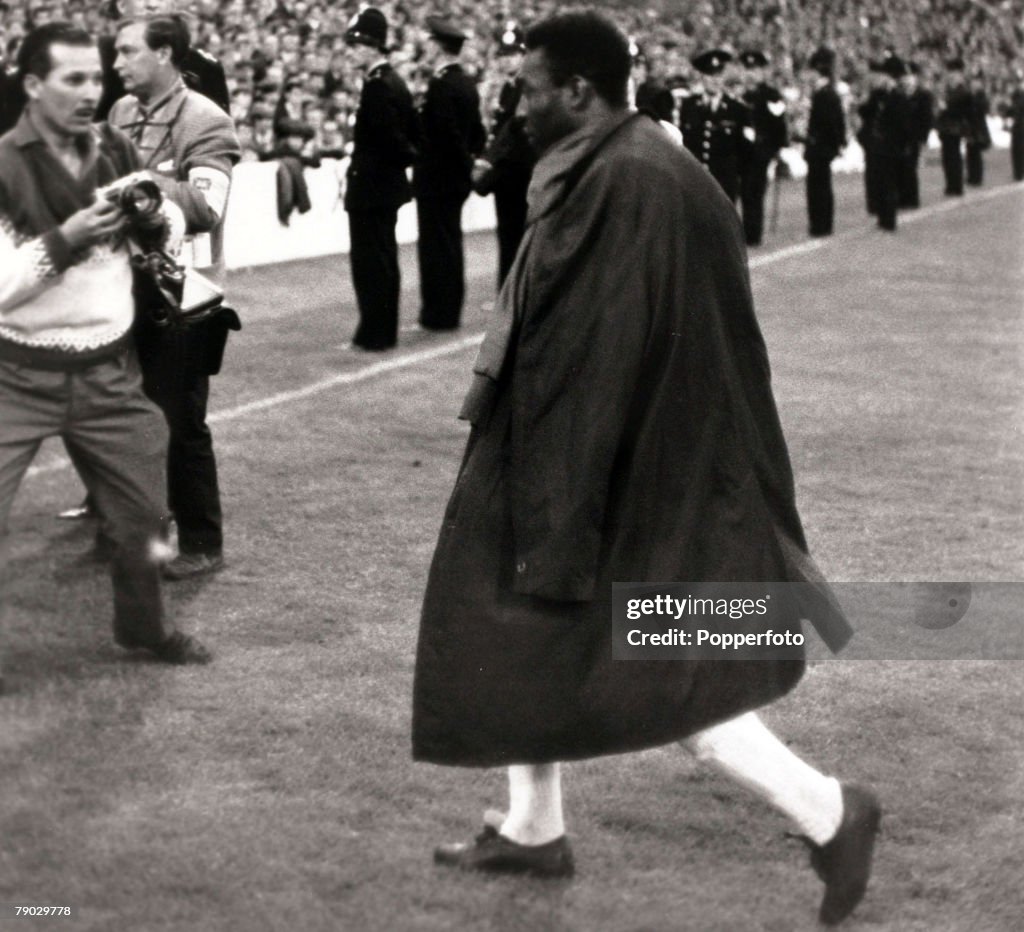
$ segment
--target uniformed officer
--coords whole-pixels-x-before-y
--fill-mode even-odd
[[[216,58],[205,51],[190,46],[181,64],[181,75],[186,86],[202,94],[212,100],[227,113],[230,112],[230,98],[223,66]],[[99,46],[103,76],[103,90],[95,115],[96,122],[106,120],[113,103],[127,92],[115,66],[116,52],[114,46],[114,36],[104,36],[99,39]],[[114,20],[129,17],[175,13],[181,5],[179,0],[113,0],[106,8],[107,14]]]
[[[974,186],[982,186],[984,179],[984,152],[991,147],[992,141],[988,125],[990,106],[984,73],[979,69],[972,72],[969,84],[971,106],[970,113],[970,131],[966,139],[965,153],[966,175],[967,184]]]
[[[240,148],[231,118],[206,97],[186,87],[180,74],[189,44],[188,26],[179,15],[160,15],[121,22],[115,38],[116,66],[127,92],[111,109],[108,122],[126,132],[137,146],[143,163],[164,189],[173,190],[185,213],[188,234],[194,234],[192,265],[220,286],[224,281],[223,228],[233,165],[240,159]],[[223,566],[223,530],[218,478],[211,434],[206,422],[210,377],[220,365],[211,361],[218,341],[222,352],[226,332],[213,322],[183,330],[154,327],[145,313],[137,321],[136,337],[146,394],[162,408],[170,430],[168,465],[168,500],[178,526],[179,555],[165,567],[165,577],[179,579],[214,572]]]
[[[507,77],[500,90],[487,149],[481,158],[476,161],[473,171],[473,188],[480,195],[494,194],[499,252],[498,287],[502,285],[514,259],[525,229],[527,206],[526,197],[536,156],[525,134],[524,118],[517,114],[522,91],[516,77],[523,57],[523,31],[516,22],[508,21],[498,37],[497,55],[500,66]]]
[[[750,110],[754,134],[753,142],[749,150],[741,180],[741,198],[743,218],[747,245],[759,246],[763,237],[765,195],[767,191],[769,167],[782,148],[788,144],[788,134],[786,118],[786,104],[779,90],[766,81],[769,58],[761,50],[751,49],[740,54],[739,61],[743,68],[745,87],[743,101]]]
[[[382,11],[368,6],[354,16],[345,35],[349,53],[364,76],[354,127],[354,145],[348,170],[344,204],[349,219],[351,272],[359,310],[359,323],[352,341],[354,346],[372,351],[390,348],[397,343],[401,281],[395,229],[399,207],[412,199],[412,188],[405,169],[416,159],[417,119],[410,90],[387,60],[387,21]]]
[[[899,190],[899,206],[904,209],[920,207],[919,165],[921,150],[926,144],[934,123],[934,94],[920,83],[920,66],[914,62],[907,62],[907,72],[901,80],[902,91],[909,101],[911,125],[907,154],[901,170]]]
[[[415,165],[413,181],[418,220],[418,250],[422,303],[419,323],[428,330],[449,330],[459,327],[465,290],[461,211],[471,189],[471,177],[475,158],[483,151],[486,135],[480,112],[480,99],[474,82],[458,61],[467,35],[443,17],[431,16],[426,21],[430,39],[428,53],[435,71],[429,82],[420,112],[421,132],[420,156]]]
[[[858,135],[865,149],[866,164],[871,170],[865,174],[869,205],[877,215],[879,227],[890,232],[896,230],[900,177],[913,141],[913,120],[909,100],[899,86],[899,80],[906,74],[906,67],[900,56],[890,53],[872,65],[877,83],[868,100],[861,108],[862,127]]]
[[[936,120],[936,127],[940,138],[945,185],[945,195],[950,196],[959,196],[964,194],[964,172],[962,140],[970,135],[972,128],[972,98],[965,80],[963,58],[956,57],[946,62],[947,76],[944,105]]]
[[[807,163],[806,189],[809,220],[809,232],[812,237],[827,236],[833,234],[834,216],[834,197],[832,184],[831,163],[840,153],[846,142],[846,125],[841,101],[834,85],[835,53],[831,48],[823,46],[816,50],[808,61],[808,66],[817,76],[811,98],[808,126],[805,139],[805,159]]]
[[[743,167],[753,132],[749,110],[746,105],[726,91],[723,73],[733,56],[725,49],[714,49],[704,52],[692,59],[691,64],[702,76],[703,91],[692,94],[683,100],[680,110],[680,126],[684,144],[710,172],[733,202],[738,199],[740,187],[740,177]]]

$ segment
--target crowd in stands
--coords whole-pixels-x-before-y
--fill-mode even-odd
[[[794,104],[797,121],[805,88],[802,70],[813,50],[825,42],[837,51],[837,79],[848,95],[850,112],[866,86],[868,63],[888,48],[921,66],[922,82],[942,96],[944,61],[957,56],[964,58],[969,72],[981,74],[995,113],[1005,112],[1024,66],[1024,7],[1015,0],[702,0],[681,4],[664,1],[664,9],[600,3],[636,42],[652,75],[671,88],[686,88],[697,81],[689,60],[706,47],[761,48],[771,56],[775,80]],[[343,155],[350,140],[359,85],[342,36],[357,7],[355,0],[198,0],[185,5],[192,15],[193,44],[224,63],[231,97],[231,110],[247,160],[268,160],[298,154],[306,164]],[[497,54],[498,39],[510,19],[524,24],[562,8],[555,0],[515,3],[505,0],[458,0],[438,8],[391,0],[379,4],[390,22],[391,61],[415,93],[422,92],[430,75],[424,62],[425,16],[436,11],[445,14],[471,36],[463,55],[464,66],[477,77],[487,120],[506,75]],[[0,0],[0,31],[6,63],[11,63],[24,30],[48,18],[67,18],[95,33],[110,31],[114,22],[103,4],[88,0]]]

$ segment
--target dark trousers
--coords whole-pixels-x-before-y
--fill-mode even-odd
[[[956,135],[940,134],[942,164],[945,180],[945,195],[962,195],[964,191],[964,168],[961,147],[961,137]]]
[[[982,186],[984,179],[984,162],[983,157],[984,149],[982,146],[968,142],[966,146],[966,178],[967,184],[974,186]]]
[[[465,198],[460,195],[417,196],[418,238],[417,243],[421,286],[422,307],[420,313],[420,324],[429,329],[453,329],[459,327],[465,290],[463,242],[461,224],[461,213]]]
[[[146,394],[163,411],[170,433],[167,466],[167,499],[177,525],[179,550],[185,553],[219,554],[223,549],[222,515],[216,462],[211,433],[206,421],[209,392],[209,377],[203,367],[205,330],[201,326],[189,329],[157,328],[143,318],[137,322],[136,337]]]
[[[809,232],[811,236],[824,236],[833,234],[834,204],[831,169],[831,155],[808,151],[805,156],[807,162],[806,191],[809,222]]]
[[[1015,181],[1024,180],[1024,120],[1016,118],[1012,127],[1010,148],[1013,177]]]
[[[864,174],[863,179],[865,191],[865,204],[867,213],[873,216],[878,214],[878,204],[877,199],[879,182],[878,161],[876,154],[869,148],[864,147]]]
[[[899,202],[899,186],[901,159],[897,154],[886,152],[877,152],[872,155],[873,169],[871,199],[875,207],[878,220],[878,226],[887,230],[895,230],[897,222],[897,210]]]
[[[919,166],[920,152],[920,146],[914,145],[905,155],[901,161],[899,172],[899,207],[904,208],[916,208],[920,206]]]
[[[164,614],[157,546],[163,539],[166,523],[164,499],[167,429],[159,411],[143,394],[135,352],[129,349],[111,359],[74,372],[42,370],[0,361],[0,537],[6,532],[8,514],[18,486],[44,438],[61,436],[69,455],[105,519],[113,545],[110,566],[114,600],[114,635],[126,647],[157,648],[174,629]]]
[[[760,244],[763,238],[764,218],[764,203],[768,186],[768,171],[772,160],[752,158],[741,177],[741,192],[742,215],[747,245],[755,246]]]
[[[494,193],[499,253],[498,285],[500,289],[512,265],[525,229],[527,211],[526,186],[517,186],[505,188],[496,188]]]
[[[397,210],[349,211],[351,273],[359,310],[359,322],[352,343],[366,349],[377,350],[392,347],[397,343],[401,282],[397,243],[395,233]]]

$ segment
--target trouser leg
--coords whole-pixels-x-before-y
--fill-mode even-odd
[[[764,214],[764,202],[768,185],[768,171],[770,163],[761,160],[751,162],[741,179],[741,193],[742,213],[747,245],[755,246],[761,243],[763,236]]]
[[[352,341],[357,345],[369,349],[382,349],[394,346],[397,341],[400,282],[397,245],[395,235],[396,211],[354,211],[349,213],[351,271],[359,309],[360,321]]]
[[[143,395],[138,367],[133,353],[126,353],[116,361],[95,366],[71,376],[72,404],[62,435],[70,456],[84,467],[82,473],[106,523],[106,528],[115,545],[110,568],[114,594],[114,637],[125,646],[157,648],[174,629],[165,614],[160,584],[160,565],[164,557],[165,513],[164,497],[168,431],[160,411]]]
[[[509,192],[495,191],[495,203],[499,252],[498,287],[501,288],[514,260],[525,229],[527,206],[524,192],[517,189]]]
[[[810,230],[810,235],[815,236],[831,235],[833,231],[834,204],[831,175],[831,162],[823,158],[813,158],[808,161],[808,171],[806,179],[806,188]]]
[[[209,376],[200,371],[198,361],[202,359],[204,333],[201,328],[181,330],[146,328],[139,333],[139,342],[146,395],[163,411],[170,434],[167,464],[167,498],[178,528],[179,549],[185,553],[219,555],[223,547],[222,517],[217,467],[211,432],[206,422],[209,393]]]
[[[702,731],[683,742],[684,746],[700,760],[707,763],[760,797],[792,819],[805,835],[817,844],[824,844],[834,836],[842,820],[843,808],[841,787],[837,780],[824,776],[793,753],[769,731],[756,714],[748,713],[729,721]]]
[[[942,161],[945,183],[945,195],[962,195],[964,190],[963,165],[960,136],[942,135],[940,139],[941,143]]]
[[[966,179],[967,183],[973,186],[982,186],[984,179],[984,172],[983,149],[979,146],[969,142],[966,147]]]
[[[463,247],[461,225],[462,200],[456,197],[425,197],[417,200],[419,227],[418,246],[423,304],[419,322],[428,329],[453,329],[459,326],[465,288]]]
[[[875,215],[878,211],[878,161],[876,155],[867,148],[864,153],[864,178],[866,210],[869,215]]]
[[[1024,180],[1024,126],[1018,126],[1019,118],[1015,122],[1012,130],[1011,139],[1011,162],[1014,181],[1019,181]]]
[[[897,221],[897,209],[899,197],[899,163],[897,158],[888,154],[876,156],[876,203],[879,227],[891,231],[896,229]]]

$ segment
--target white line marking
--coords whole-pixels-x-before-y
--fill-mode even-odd
[[[219,423],[236,419],[252,413],[306,398],[339,386],[358,383],[374,377],[460,352],[464,349],[479,345],[485,336],[482,332],[419,351],[399,355],[351,372],[342,373],[298,389],[276,394],[263,399],[212,413],[208,418],[209,423]],[[796,256],[802,255],[822,249],[830,245],[873,232],[874,227],[854,229],[838,235],[803,241],[763,255],[755,255],[749,259],[749,268],[755,269]],[[901,224],[913,223],[959,208],[967,207],[997,197],[1024,190],[1024,182],[1006,185],[960,198],[948,200],[898,216]],[[61,471],[71,464],[65,456],[52,462],[30,467],[25,478]]]

